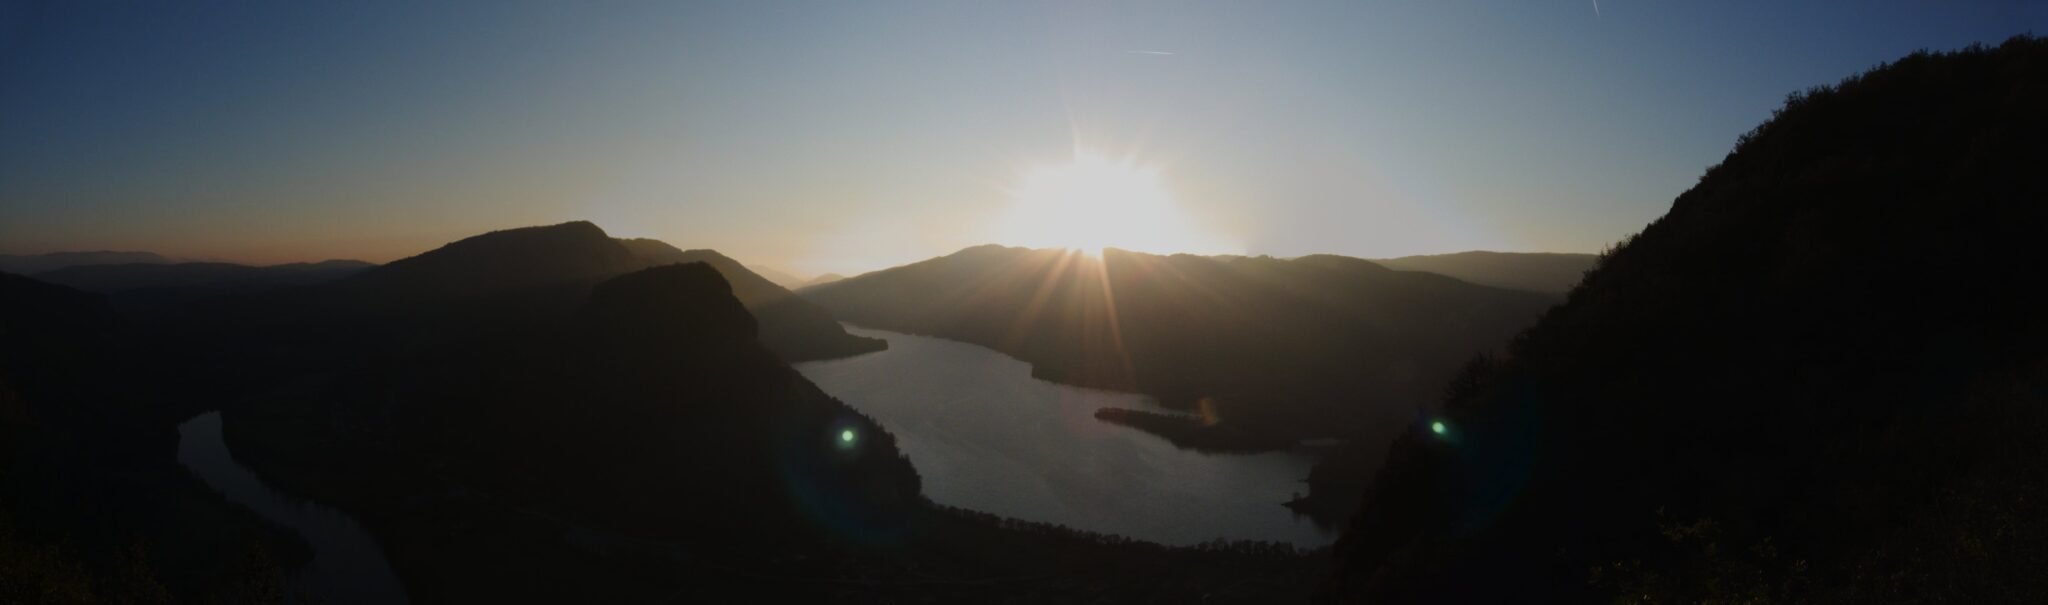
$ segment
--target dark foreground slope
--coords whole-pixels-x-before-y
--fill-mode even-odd
[[[755,341],[755,323],[714,269],[695,262],[640,270],[584,287],[569,307],[552,304],[557,292],[501,290],[455,304],[466,310],[489,305],[496,313],[447,312],[425,302],[403,312],[441,317],[423,338],[354,340],[336,372],[302,375],[249,397],[225,416],[228,442],[274,480],[361,514],[384,542],[408,588],[422,600],[492,598],[613,599],[646,594],[645,584],[614,585],[637,571],[606,569],[606,557],[573,543],[577,535],[598,543],[687,545],[683,553],[747,568],[772,555],[822,546],[832,534],[897,533],[919,504],[917,477],[878,425],[817,390]]]
[[[1611,252],[1564,304],[1516,339],[1505,362],[1474,364],[1435,413],[1445,433],[1418,426],[1400,439],[1340,547],[1341,567],[1327,591],[1342,601],[1637,601],[2037,602],[2048,593],[2048,508],[2048,276],[2048,203],[2048,42],[2018,38],[1996,49],[1915,55],[1837,85],[1796,95],[1639,235]]]
[[[1448,254],[1413,256],[1389,259],[1373,259],[1375,263],[1398,270],[1422,271],[1449,276],[1472,283],[1562,296],[1578,284],[1587,270],[1591,269],[1598,257],[1592,254],[1564,253],[1516,253],[1481,251],[1470,251]]]
[[[1253,449],[1289,446],[1303,437],[1348,437],[1384,443],[1468,356],[1494,348],[1531,321],[1552,301],[1545,296],[1474,285],[1428,273],[1394,271],[1366,261],[1332,255],[1297,258],[1165,256],[1110,250],[1099,260],[1068,251],[980,246],[947,256],[804,289],[803,294],[850,322],[878,328],[940,336],[984,345],[1032,363],[1034,375],[1055,381],[1148,393],[1167,405],[1201,413],[1199,419],[1109,409],[1098,417],[1160,432],[1183,445],[1211,449]]]
[[[797,296],[783,286],[713,250],[681,250],[658,240],[640,238],[618,240],[638,256],[654,264],[666,264],[702,262],[717,270],[732,285],[732,294],[759,320],[761,343],[791,362],[843,357],[881,350],[887,347],[886,341],[849,335],[830,313],[813,303]]]
[[[141,341],[100,296],[9,274],[0,274],[0,603],[273,602],[283,597],[285,568],[307,560],[304,543],[227,500],[185,471],[176,460],[176,423],[191,407],[177,398],[178,372],[156,357],[162,352]]]

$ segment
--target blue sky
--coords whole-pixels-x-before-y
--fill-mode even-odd
[[[385,261],[488,229],[590,218],[616,235],[657,237],[803,273],[865,271],[988,241],[1020,174],[1088,149],[1151,166],[1187,217],[1255,254],[1335,253],[1371,257],[1467,250],[1595,251],[1648,223],[1791,91],[1831,82],[1920,48],[1949,49],[2048,28],[2048,2],[1637,2],[1584,2],[1072,3],[648,3],[376,2],[0,3],[0,253],[109,248],[262,263],[341,257]]]

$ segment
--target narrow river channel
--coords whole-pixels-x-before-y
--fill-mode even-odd
[[[267,519],[294,530],[307,539],[315,552],[310,563],[287,578],[287,590],[293,597],[311,597],[312,602],[336,605],[382,603],[400,604],[409,601],[378,544],[354,518],[338,510],[317,503],[291,497],[270,488],[252,472],[233,459],[223,439],[220,412],[208,412],[185,422],[179,428],[178,460],[214,488]]]

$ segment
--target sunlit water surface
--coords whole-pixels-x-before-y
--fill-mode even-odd
[[[893,434],[923,480],[925,495],[940,504],[1173,545],[1187,545],[1214,539],[1281,541],[1303,546],[1325,546],[1336,537],[1280,505],[1300,490],[1313,458],[1302,453],[1206,454],[1178,448],[1159,437],[1094,419],[1094,411],[1105,406],[1157,409],[1150,397],[1065,386],[1031,377],[1028,364],[983,347],[948,340],[847,326],[851,333],[888,340],[888,350],[846,359],[796,364],[797,369],[827,392],[876,419]]]

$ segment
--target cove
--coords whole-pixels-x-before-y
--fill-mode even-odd
[[[1327,546],[1336,536],[1281,505],[1298,492],[1314,458],[1306,453],[1288,451],[1253,454],[1206,454],[1179,448],[1156,436],[1096,420],[1093,412],[1104,406],[1160,410],[1148,396],[1073,387],[1031,377],[1029,364],[975,344],[848,326],[849,333],[888,340],[887,350],[844,359],[796,364],[797,369],[820,388],[875,419],[896,436],[899,447],[922,477],[925,495],[936,503],[1030,521],[1044,522],[1171,545],[1190,545],[1215,539],[1283,542],[1305,547]]]

